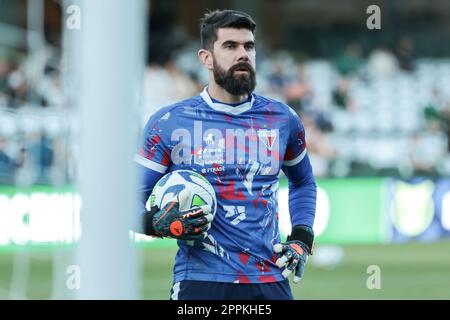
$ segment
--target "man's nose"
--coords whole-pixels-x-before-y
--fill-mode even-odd
[[[244,46],[239,46],[238,53],[238,58],[237,60],[241,62],[244,61],[249,61],[249,56],[247,51]]]

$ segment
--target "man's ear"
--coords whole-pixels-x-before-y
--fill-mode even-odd
[[[209,51],[205,49],[200,49],[198,52],[198,57],[199,59],[205,67],[209,70],[213,70],[213,60],[212,53]]]

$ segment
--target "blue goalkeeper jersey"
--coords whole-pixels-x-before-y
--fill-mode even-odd
[[[214,187],[217,198],[217,211],[206,239],[199,241],[178,241],[179,249],[175,258],[174,271],[174,282],[193,280],[244,283],[264,283],[284,280],[281,274],[282,270],[274,264],[278,256],[274,253],[273,245],[280,242],[278,219],[279,213],[277,204],[280,171],[284,171],[289,180],[291,224],[313,226],[315,210],[315,184],[306,150],[305,130],[299,117],[288,105],[253,93],[245,103],[233,106],[212,100],[206,88],[202,93],[189,99],[161,109],[150,118],[144,130],[144,134],[139,153],[135,157],[136,162],[151,172],[162,174],[181,169],[193,170],[203,175]],[[149,195],[154,184],[154,179],[144,187],[145,199]]]

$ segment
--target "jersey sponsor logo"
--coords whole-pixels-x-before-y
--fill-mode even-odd
[[[185,128],[178,128],[173,131],[171,135],[171,141],[175,144],[172,149],[171,156],[172,162],[177,165],[182,164],[196,164],[201,166],[223,164],[228,165],[235,164],[260,163],[266,168],[263,173],[269,175],[278,173],[280,165],[279,142],[279,129],[258,129],[250,128],[245,130],[240,128],[236,129],[231,128],[220,130],[216,128],[209,128],[204,131],[202,121],[194,121],[194,127],[192,132]]]

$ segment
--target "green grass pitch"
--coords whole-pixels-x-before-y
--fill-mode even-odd
[[[292,284],[295,299],[450,299],[450,240],[427,244],[414,243],[381,245],[343,245],[344,255],[340,264],[332,268],[320,268],[308,262],[303,279],[298,285]],[[58,249],[58,252],[49,248],[43,249],[20,249],[20,254],[13,250],[0,249],[0,299],[10,298],[11,280],[15,272],[16,281],[22,277],[20,268],[27,270],[27,278],[26,299],[50,299],[54,284],[53,278],[64,282],[65,276],[55,278],[53,274],[54,257],[58,256],[63,265],[73,263],[70,248]],[[139,249],[140,256],[140,290],[142,299],[168,299],[172,280],[173,259],[176,251],[174,247],[163,248],[143,247]],[[381,288],[369,290],[366,285],[368,277],[367,268],[370,264],[380,266],[381,276]],[[23,268],[28,263],[29,268]],[[320,251],[320,244],[316,247]]]

